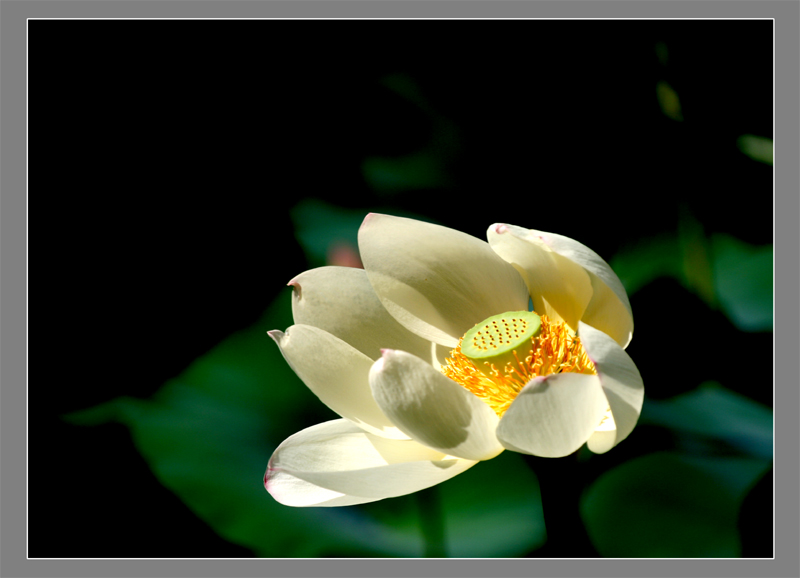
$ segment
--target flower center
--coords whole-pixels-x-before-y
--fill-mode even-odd
[[[442,368],[443,373],[476,395],[486,403],[501,417],[525,385],[536,377],[563,372],[597,374],[594,365],[589,359],[578,337],[562,322],[552,322],[545,316],[540,316],[533,312],[517,311],[491,317],[473,327],[462,337]]]

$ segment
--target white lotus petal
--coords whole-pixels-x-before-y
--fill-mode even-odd
[[[582,321],[601,330],[612,338],[623,348],[627,347],[632,338],[633,326],[633,319],[629,303],[623,289],[624,302],[620,300],[619,294],[594,274],[590,272],[589,274],[592,284],[593,296],[583,315]]]
[[[510,225],[496,224],[489,228],[488,236],[490,244],[502,257],[507,258],[501,251],[505,251],[511,257],[519,258],[520,250],[512,251],[513,244],[509,237],[522,238],[573,263],[586,271],[590,287],[569,269],[563,267],[563,261],[558,261],[558,268],[565,273],[563,281],[568,286],[568,293],[571,299],[577,299],[576,305],[565,309],[572,316],[583,307],[582,313],[578,318],[613,337],[624,349],[631,340],[633,328],[633,317],[628,297],[620,280],[607,263],[596,253],[581,243],[562,235],[517,227]],[[565,305],[552,299],[556,291],[550,290],[543,296],[559,311]],[[562,313],[562,317],[573,328],[577,328]],[[531,277],[534,270],[524,266]],[[551,282],[552,277],[548,277],[547,282]],[[591,300],[585,300],[588,294]],[[534,298],[534,309],[537,304]]]
[[[571,373],[549,375],[535,378],[521,391],[503,416],[497,430],[497,437],[506,448],[517,452],[545,457],[562,457],[577,451],[592,434],[601,420],[607,408],[606,398],[596,376]]]
[[[464,233],[440,226],[408,219],[370,213],[359,230],[359,248],[370,282],[389,313],[410,330],[426,339],[453,348],[466,331],[485,318],[508,311],[528,310],[528,296],[524,282],[514,268],[497,256],[485,242]]]
[[[293,506],[334,506],[361,503],[412,493],[442,482],[466,470],[477,462],[459,459],[428,448],[412,440],[392,440],[368,433],[345,420],[335,420],[313,426],[289,437],[273,453],[265,478],[266,489],[281,503]]]
[[[340,339],[318,328],[305,325],[294,325],[285,332],[270,331],[269,335],[275,340],[288,363],[295,372],[319,399],[335,412],[366,430],[382,436],[400,439],[406,438],[383,413],[373,398],[369,384],[369,371],[373,361],[365,355]]]
[[[293,287],[292,302],[293,319],[296,324],[310,325],[320,328],[341,339],[374,360],[378,359],[382,348],[402,349],[425,359],[431,358],[431,342],[416,335],[397,322],[383,306],[372,288],[364,270],[348,267],[323,267],[303,272],[288,283]]]
[[[609,434],[600,432],[590,438],[589,449],[596,453],[603,453],[627,437],[635,427],[641,411],[644,395],[644,385],[640,374],[633,361],[614,339],[585,323],[579,323],[579,337],[589,357],[595,365],[601,385],[607,399],[616,429],[612,444]]]
[[[296,477],[283,471],[268,470],[264,480],[265,487],[278,502],[287,506],[302,507],[329,507],[346,506],[376,501],[381,498],[351,496],[321,487]]]
[[[593,453],[600,454],[607,452],[616,445],[616,429],[612,430],[598,430],[592,433],[587,442],[587,446]]]
[[[553,320],[562,320],[573,329],[577,329],[577,325],[592,297],[592,289],[589,275],[580,265],[552,250],[538,232],[511,225],[493,225],[487,232],[487,238],[492,249],[505,260],[517,268],[527,284],[535,312],[545,314]]]
[[[375,400],[384,412],[400,430],[419,442],[447,454],[471,460],[485,460],[496,456],[503,450],[494,433],[499,420],[494,411],[476,396],[418,358],[405,352],[387,350],[381,359],[375,362],[370,372],[370,382]]]

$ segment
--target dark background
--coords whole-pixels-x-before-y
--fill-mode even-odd
[[[124,395],[146,398],[230,333],[252,324],[292,277],[310,266],[295,237],[288,211],[304,198],[317,198],[344,208],[397,207],[482,238],[489,223],[504,222],[557,232],[584,242],[605,258],[645,237],[675,230],[681,214],[691,214],[709,234],[722,231],[754,245],[772,243],[772,168],[747,158],[735,146],[739,134],[772,137],[772,22],[764,21],[33,21],[29,23],[30,286],[47,289],[31,299],[29,411],[29,557],[249,557],[251,551],[223,540],[155,479],[122,424],[84,428],[66,424],[59,416]],[[729,321],[676,282],[661,279],[632,297],[633,312],[660,311],[666,324],[678,313],[694,321],[700,339],[711,330],[720,344],[741,339]],[[430,151],[446,179],[390,190],[375,190],[361,170],[365,157],[397,157],[422,149]],[[741,365],[709,361],[717,353],[683,356],[680,371],[706,372],[754,400],[772,406],[771,388],[754,389],[741,382]],[[639,324],[628,351],[639,367],[672,367],[650,347],[663,328]],[[658,81],[666,81],[680,96],[682,121],[664,115],[655,92]],[[758,529],[771,524],[771,486],[750,497]],[[749,334],[751,353],[768,367],[772,358],[772,333]],[[404,99],[385,79],[411,79],[416,94]],[[772,540],[745,537],[744,554],[760,555]],[[648,389],[647,395],[665,399],[690,386],[677,380],[672,391]]]

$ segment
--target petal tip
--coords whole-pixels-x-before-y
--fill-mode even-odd
[[[505,224],[499,223],[492,225],[491,229],[497,234],[503,234],[509,231],[509,227]]]
[[[372,222],[378,217],[381,215],[378,213],[369,212],[364,218],[360,226],[360,230],[361,229],[367,226]]]
[[[383,371],[386,361],[387,350],[382,350],[382,357],[378,358],[373,364],[370,369],[370,377],[382,371]]]
[[[281,341],[285,335],[285,333],[279,330],[269,330],[271,331],[267,331],[267,333],[276,343],[280,344]]]
[[[302,289],[298,281],[300,275],[297,275],[288,282],[287,285],[288,287],[292,287],[293,291],[293,295],[295,295],[299,298],[301,297],[301,293]]]

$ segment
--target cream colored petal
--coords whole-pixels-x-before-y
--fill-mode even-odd
[[[269,331],[270,336],[275,340],[288,363],[295,372],[319,399],[336,413],[358,425],[367,431],[386,437],[402,439],[406,438],[383,413],[373,398],[369,384],[369,372],[373,362],[370,358],[338,338],[318,328],[305,325],[294,325],[285,332]]]
[[[497,256],[485,242],[466,234],[444,227],[409,219],[376,214],[369,214],[359,230],[359,247],[362,260],[373,288],[387,310],[402,324],[421,337],[451,348],[456,346],[459,338],[470,328],[484,319],[502,312],[528,310],[528,294],[523,281],[515,269]]]
[[[293,317],[296,324],[310,325],[320,328],[341,339],[374,360],[378,359],[382,348],[402,349],[427,360],[431,358],[431,342],[416,335],[397,322],[383,306],[372,288],[365,270],[347,267],[322,267],[301,273],[288,284],[293,287],[292,302]]]
[[[423,361],[405,352],[387,350],[381,359],[375,362],[370,372],[370,381],[374,398],[383,411],[400,430],[421,443],[447,454],[473,460],[485,460],[496,456],[503,450],[494,433],[499,421],[494,411],[477,397]]]
[[[589,273],[593,289],[593,296],[583,316],[582,321],[601,330],[612,338],[623,348],[627,347],[632,338],[633,322],[630,305],[623,289],[624,302],[620,299],[619,294],[592,272]]]
[[[337,506],[368,502],[412,493],[442,482],[466,470],[477,462],[459,459],[428,448],[412,440],[392,440],[368,433],[345,420],[335,420],[313,426],[289,437],[273,453],[265,478],[265,487],[278,502],[292,506]]]
[[[321,487],[296,477],[284,471],[274,470],[268,470],[264,480],[265,487],[278,502],[287,506],[302,507],[325,507],[346,506],[376,501],[378,498],[351,496]]]
[[[627,437],[635,427],[641,411],[644,395],[644,386],[640,373],[632,360],[616,341],[602,332],[584,323],[579,324],[579,336],[587,354],[595,365],[602,389],[607,399],[615,427],[613,441],[609,433],[599,432],[589,440],[589,449],[596,453],[603,453]]]
[[[607,402],[597,376],[571,373],[563,373],[534,378],[519,394],[503,416],[497,430],[497,437],[506,448],[517,452],[545,457],[563,457],[576,451],[588,440],[600,422],[607,408]]]
[[[536,312],[547,315],[553,320],[562,320],[575,330],[592,296],[592,288],[589,276],[583,267],[553,250],[539,232],[510,225],[493,225],[487,232],[488,241],[493,250],[517,269],[525,280]]]
[[[593,453],[600,454],[607,452],[616,445],[616,429],[612,430],[598,430],[592,433],[592,434],[587,441],[587,446]]]
[[[546,253],[550,253],[549,258],[527,256],[529,264],[518,263],[529,273],[527,277],[536,309],[537,303],[534,293],[538,291],[572,328],[577,328],[577,320],[582,320],[612,336],[622,347],[626,347],[630,341],[633,329],[633,318],[628,298],[620,280],[607,263],[596,253],[584,245],[572,239],[557,234],[520,228],[510,225],[497,224],[490,227],[487,235],[491,246],[502,256],[513,263],[524,259],[525,252],[514,239],[522,239],[538,247]],[[547,271],[554,273],[561,270],[566,293],[558,297],[557,275],[546,276]],[[586,278],[578,274],[576,267],[585,270]],[[565,266],[565,261],[571,264]]]

